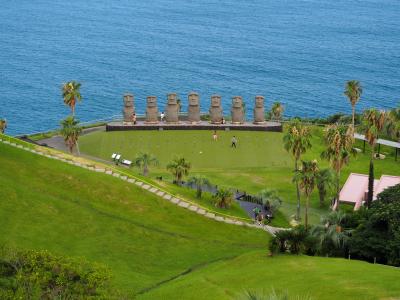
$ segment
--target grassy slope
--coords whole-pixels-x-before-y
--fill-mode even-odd
[[[267,240],[265,233],[211,221],[174,206],[122,181],[103,174],[99,174],[44,158],[0,144],[0,241],[26,248],[47,249],[53,252],[74,256],[83,256],[90,260],[106,264],[112,270],[115,284],[125,292],[150,289],[137,296],[144,299],[233,299],[245,289],[287,289],[291,295],[307,293],[318,299],[387,299],[400,294],[400,288],[398,284],[399,270],[394,268],[338,259],[317,258],[292,256],[266,257],[265,245]],[[159,282],[171,278],[189,269],[193,271],[156,286]]]
[[[246,290],[270,292],[273,288],[277,291],[287,291],[293,298],[297,295],[310,296],[314,299],[334,300],[339,299],[393,299],[400,296],[400,287],[398,283],[400,272],[398,268],[380,265],[374,265],[364,262],[330,258],[299,256],[285,256],[267,257],[264,252],[252,252],[233,259],[216,263],[181,277],[143,295],[138,299],[209,299],[213,298],[224,299],[235,299]]]
[[[128,159],[133,159],[139,151],[153,153],[160,161],[160,167],[152,170],[152,176],[160,175],[169,176],[165,169],[166,164],[177,155],[182,155],[192,163],[192,174],[205,174],[214,184],[233,187],[244,190],[250,193],[256,193],[265,188],[277,189],[285,201],[282,211],[288,216],[294,214],[296,201],[295,190],[292,180],[293,161],[283,148],[281,133],[261,132],[219,132],[221,138],[217,143],[212,140],[212,133],[208,131],[131,131],[129,132],[98,132],[81,137],[80,145],[82,152],[108,160],[112,152],[118,152]],[[377,177],[383,174],[400,175],[400,162],[394,162],[392,149],[382,147],[382,152],[386,152],[390,155],[386,159],[375,162],[375,173]],[[369,153],[365,153],[353,158],[350,165],[344,168],[342,176],[342,184],[351,171],[364,173],[368,172]],[[313,146],[304,157],[307,159],[318,159],[324,147],[322,135],[322,128],[314,128],[312,142]],[[315,192],[311,200],[312,206],[310,212],[312,221],[317,223],[321,214],[327,212],[327,207],[323,208],[319,207],[317,192]],[[230,140],[233,135],[239,136],[239,149],[230,149]],[[321,161],[321,166],[328,166],[327,162]],[[361,142],[357,146],[361,148]]]
[[[265,248],[268,238],[265,232],[258,230],[243,228],[216,222],[179,208],[140,189],[133,185],[107,175],[95,173],[0,144],[0,241],[24,248],[47,249],[53,252],[73,256],[83,256],[92,261],[97,261],[110,267],[116,285],[125,291],[138,291],[174,276],[194,266],[216,260],[234,256],[256,249]]]

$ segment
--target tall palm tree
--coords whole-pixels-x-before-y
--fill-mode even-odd
[[[201,175],[196,175],[191,177],[190,177],[188,181],[189,184],[192,184],[196,186],[196,197],[201,199],[203,188],[211,185],[209,180],[205,177]]]
[[[159,163],[157,159],[157,158],[150,154],[146,153],[139,153],[134,162],[136,166],[142,170],[142,174],[145,176],[147,176],[149,172],[149,167],[152,166],[157,166]]]
[[[333,170],[336,172],[336,196],[334,208],[339,208],[340,179],[341,169],[348,164],[351,156],[351,154],[356,154],[353,148],[354,142],[353,130],[352,126],[347,126],[343,124],[334,124],[328,126],[325,130],[325,138],[324,136],[327,149],[322,152],[321,157],[329,161]]]
[[[352,107],[352,124],[354,130],[355,122],[355,106],[357,102],[358,102],[362,94],[362,87],[359,81],[355,80],[351,80],[346,82],[345,87],[344,94],[349,100]]]
[[[332,189],[334,185],[335,179],[335,175],[332,171],[331,169],[327,168],[320,170],[317,175],[317,181],[316,181],[319,194],[320,206],[322,207],[324,204],[325,199],[327,195]]]
[[[7,121],[4,119],[0,119],[0,133],[3,134],[4,134],[5,130],[7,127]]]
[[[216,206],[220,208],[229,208],[231,205],[233,201],[233,193],[228,189],[220,188],[213,196],[216,202]]]
[[[78,140],[80,133],[81,135],[82,129],[79,125],[79,120],[75,119],[75,117],[73,116],[68,116],[67,118],[61,121],[61,128],[60,133],[63,137],[66,144],[71,154],[72,152],[73,154],[73,150],[76,146],[77,147],[77,151],[79,156]]]
[[[308,229],[308,215],[309,203],[309,199],[316,185],[316,180],[319,169],[318,164],[316,160],[310,161],[302,161],[302,165],[301,169],[296,171],[293,180],[299,183],[300,188],[306,197],[305,216],[305,228]]]
[[[77,101],[81,101],[82,97],[81,98],[80,90],[81,84],[75,81],[71,81],[64,84],[63,83],[62,90],[62,96],[65,104],[71,108],[72,114],[74,117],[75,113],[75,108]]]
[[[271,109],[271,116],[273,120],[277,120],[277,121],[282,119],[283,114],[284,110],[284,106],[279,102],[274,102]]]
[[[375,148],[377,140],[379,135],[382,131],[384,127],[386,119],[386,111],[379,111],[375,109],[370,109],[365,111],[363,119],[365,130],[365,138],[369,145],[371,149],[371,153],[369,169],[368,191],[367,202],[367,207],[369,208],[371,204],[373,199],[374,177],[374,163],[373,163],[375,152]]]
[[[167,166],[167,170],[169,170],[175,178],[175,183],[179,184],[180,183],[182,182],[182,177],[187,176],[191,167],[191,164],[185,160],[186,159],[182,157],[174,159],[171,163],[170,162]]]
[[[311,137],[311,133],[309,127],[303,126],[300,121],[297,119],[290,123],[285,134],[283,138],[284,146],[285,150],[289,152],[293,157],[295,161],[295,166],[294,171],[296,172],[298,169],[298,163],[304,153],[312,146],[310,141]],[[299,220],[300,218],[300,194],[298,182],[296,180],[295,185],[296,183],[297,206],[296,219]]]

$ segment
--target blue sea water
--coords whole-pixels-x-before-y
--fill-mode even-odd
[[[187,92],[194,90],[201,95],[202,110],[208,109],[211,94],[222,94],[225,113],[229,113],[231,97],[238,94],[244,97],[250,117],[255,94],[265,95],[267,107],[276,99],[285,103],[287,116],[324,116],[336,112],[350,112],[349,104],[343,95],[344,81],[351,79],[360,80],[364,87],[363,97],[356,109],[361,110],[368,107],[391,108],[400,103],[400,0],[392,0],[158,0],[137,1],[125,0],[65,0],[0,0],[0,116],[8,120],[10,134],[20,134],[56,128],[60,120],[70,112],[63,104],[60,93],[61,84],[72,79],[82,82],[83,103],[77,106],[77,115],[83,122],[121,114],[123,92],[134,92],[137,112],[144,113],[146,95],[157,95],[162,110],[168,92],[177,92],[186,107]]]

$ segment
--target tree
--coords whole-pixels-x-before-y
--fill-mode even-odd
[[[364,112],[364,119],[363,117],[365,132],[365,138],[369,145],[371,149],[371,153],[369,169],[368,189],[367,204],[368,209],[371,204],[373,199],[374,177],[374,164],[373,162],[375,154],[375,148],[378,137],[384,127],[386,119],[386,115],[385,111],[379,111],[375,109],[369,109]]]
[[[81,101],[82,99],[80,92],[80,90],[81,84],[75,81],[71,81],[64,84],[63,83],[62,90],[62,96],[65,104],[71,108],[72,114],[74,117],[75,113],[75,108],[77,101]]]
[[[285,134],[283,138],[284,146],[285,150],[290,153],[293,157],[295,161],[295,166],[294,171],[297,172],[298,168],[298,163],[301,157],[311,146],[310,137],[311,139],[311,133],[309,127],[303,126],[299,120],[296,119],[290,123]],[[297,204],[296,219],[299,220],[300,218],[300,194],[298,182],[296,180],[296,188]]]
[[[387,188],[377,196],[377,200],[372,202],[369,209],[361,209],[356,213],[359,218],[359,222],[356,226],[349,241],[349,252],[359,258],[380,263],[388,264],[396,266],[400,266],[400,184]]]
[[[140,154],[136,157],[134,162],[137,167],[142,170],[142,174],[145,176],[147,176],[149,172],[149,167],[152,166],[157,166],[159,163],[157,159],[153,155],[146,153],[138,153]]]
[[[71,116],[70,116],[65,119],[61,121],[61,128],[60,133],[63,137],[66,144],[71,154],[72,153],[75,146],[78,148],[77,151],[79,156],[78,140],[80,133],[81,135],[82,129],[79,125],[79,120],[75,119],[75,117]]]
[[[333,255],[343,255],[348,243],[349,237],[349,233],[343,229],[343,225],[347,215],[340,211],[332,211],[328,216],[321,218],[321,224],[312,227],[310,231],[311,236],[315,237],[318,242],[318,253],[322,255],[326,254]]]
[[[282,119],[283,114],[284,110],[284,106],[279,102],[274,102],[271,109],[271,116],[273,120],[277,120],[278,121]]]
[[[229,208],[231,205],[233,201],[233,194],[230,190],[222,188],[221,188],[217,190],[217,191],[213,196],[216,206],[220,208]]]
[[[325,169],[320,169],[318,173],[317,174],[316,182],[319,194],[320,206],[322,207],[324,204],[326,196],[330,193],[334,186],[335,179],[335,175],[332,171],[331,169],[327,168]]]
[[[355,122],[355,106],[356,104],[359,100],[361,96],[362,92],[362,87],[359,81],[355,80],[351,80],[346,82],[345,88],[344,95],[347,96],[349,100],[352,107],[352,124],[354,130]]]
[[[89,263],[83,259],[63,257],[54,255],[46,251],[18,250],[4,246],[0,248],[0,276],[1,280],[0,293],[0,299],[109,299],[119,293],[110,289],[110,274],[109,270],[102,266]]]
[[[387,120],[386,131],[389,135],[392,138],[399,141],[400,139],[400,106],[397,108],[391,109],[387,116]]]
[[[350,158],[351,154],[355,155],[356,153],[353,148],[354,140],[353,131],[351,126],[347,126],[342,124],[334,124],[328,126],[325,130],[325,136],[324,136],[327,149],[322,152],[321,157],[329,161],[333,170],[335,170],[336,174],[336,208],[340,207],[339,206],[340,180],[340,174],[343,167],[349,163]]]
[[[263,189],[259,194],[262,200],[265,209],[269,210],[272,215],[273,216],[277,210],[278,210],[282,203],[282,199],[278,194],[276,190]]]
[[[203,188],[211,185],[209,180],[205,177],[200,175],[196,175],[189,178],[188,183],[196,186],[196,197],[201,199]]]
[[[0,119],[0,133],[3,134],[4,134],[5,130],[7,127],[7,121],[4,119]]]
[[[311,161],[302,161],[302,165],[301,169],[296,171],[296,172],[292,181],[299,182],[300,188],[306,197],[305,218],[305,228],[308,229],[308,219],[309,199],[311,194],[315,188],[317,175],[319,170],[317,160],[313,160]]]
[[[184,159],[186,158],[181,157],[180,158],[176,158],[171,162],[167,165],[167,169],[171,172],[175,179],[174,181],[178,184],[182,182],[183,177],[188,175],[191,167],[191,164]]]

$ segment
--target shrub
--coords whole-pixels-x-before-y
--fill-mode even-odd
[[[86,299],[92,297],[97,299],[102,298],[106,299],[107,295],[111,295],[109,288],[110,273],[107,269],[99,265],[91,264],[81,259],[75,259],[58,256],[53,255],[46,251],[20,251],[5,247],[0,248],[0,299]]]

